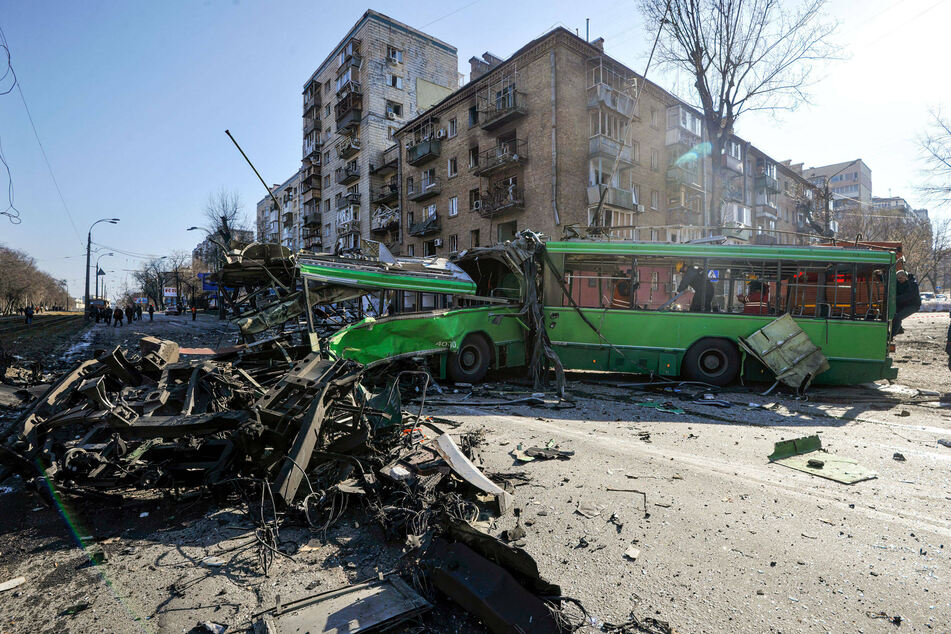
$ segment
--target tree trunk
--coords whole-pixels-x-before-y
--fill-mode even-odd
[[[711,152],[711,181],[708,188],[709,196],[706,215],[704,221],[705,227],[719,227],[723,225],[721,216],[723,193],[722,164],[723,134],[710,134]]]

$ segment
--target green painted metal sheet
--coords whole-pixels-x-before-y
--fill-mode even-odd
[[[812,381],[830,368],[830,364],[820,349],[799,326],[789,314],[785,314],[764,326],[748,337],[739,337],[737,341],[741,347],[771,369],[779,381],[799,391],[805,390]]]
[[[821,441],[818,435],[777,442],[774,446],[774,452],[767,458],[772,462],[813,475],[845,484],[852,484],[871,479],[877,478],[877,473],[859,464],[855,460],[837,456],[822,450]]]
[[[866,263],[887,266],[895,263],[895,254],[884,251],[830,247],[689,244],[598,242],[577,241],[579,242],[547,242],[546,247],[550,253],[602,255],[641,256],[667,256],[689,258],[734,258],[751,260],[787,260]]]
[[[303,277],[327,283],[378,289],[413,291],[433,293],[471,294],[475,292],[477,286],[470,280],[447,277],[443,279],[432,277],[415,276],[389,271],[371,271],[301,263],[300,268]]]

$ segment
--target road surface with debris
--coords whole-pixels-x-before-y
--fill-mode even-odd
[[[891,388],[811,388],[808,400],[761,394],[768,386],[736,387],[714,395],[719,404],[704,403],[704,390],[637,386],[638,377],[577,373],[569,374],[569,404],[544,395],[539,405],[510,403],[534,392],[517,381],[498,381],[471,389],[443,386],[445,394],[432,396],[425,413],[444,418],[451,434],[485,430],[481,450],[486,474],[506,474],[517,483],[514,501],[525,536],[514,540],[537,560],[542,575],[582,602],[595,621],[623,622],[631,613],[667,621],[680,632],[848,631],[887,632],[900,617],[902,631],[946,631],[951,619],[947,582],[951,527],[951,450],[935,441],[951,438],[951,424],[940,396],[951,388],[944,345],[948,316],[924,313],[905,320],[906,334],[897,337],[899,378]],[[382,531],[352,508],[324,534],[303,528],[281,530],[280,545],[295,558],[276,558],[268,577],[261,576],[250,542],[254,526],[237,508],[219,507],[208,500],[175,503],[154,493],[64,502],[51,509],[18,492],[19,483],[0,489],[0,583],[22,576],[26,582],[0,594],[0,632],[121,631],[187,631],[205,621],[228,625],[228,631],[242,631],[255,613],[283,600],[372,578],[399,565],[405,544],[384,544]],[[847,486],[767,461],[777,441],[818,434],[824,449],[876,471],[877,478]],[[114,346],[133,331],[178,340],[184,346],[216,348],[229,343],[230,328],[206,317],[198,322],[157,315],[155,324],[133,325],[125,335],[101,324],[77,344],[89,350]],[[477,624],[464,614],[447,611],[439,631],[473,631]],[[76,545],[78,537],[92,537],[107,555],[97,566]],[[522,461],[531,447],[574,452],[562,459]],[[490,529],[496,535],[515,528],[516,516],[508,513]]]

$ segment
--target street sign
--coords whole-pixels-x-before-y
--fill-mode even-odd
[[[175,287],[163,287],[163,295],[166,297],[177,297],[177,291]]]

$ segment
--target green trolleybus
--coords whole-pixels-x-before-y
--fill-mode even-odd
[[[437,288],[411,291],[391,287],[380,299],[393,309],[387,317],[364,320],[343,329],[329,339],[330,352],[368,364],[398,356],[430,355],[440,376],[468,382],[480,380],[490,368],[526,366],[533,341],[530,324],[524,319],[526,294],[537,295],[550,345],[566,369],[635,373],[687,378],[724,386],[738,378],[772,380],[772,375],[752,357],[747,357],[736,342],[788,313],[827,357],[831,368],[814,379],[818,384],[854,384],[898,376],[889,356],[889,321],[894,313],[895,254],[886,250],[824,246],[775,246],[567,241],[547,243],[533,256],[538,264],[536,280],[528,280],[511,244],[465,251],[452,260],[474,283],[466,292],[449,295]]]

